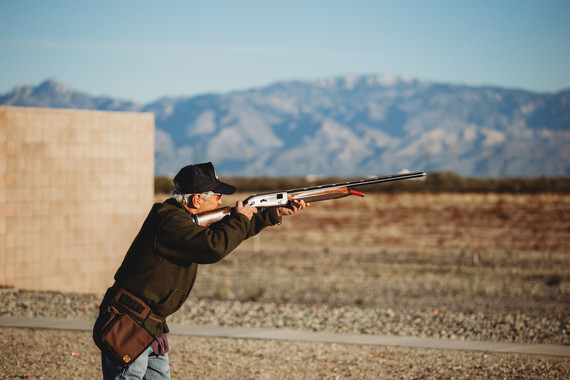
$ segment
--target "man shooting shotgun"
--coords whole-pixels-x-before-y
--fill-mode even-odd
[[[241,202],[237,202],[235,207],[220,208],[222,195],[235,193],[234,187],[219,180],[210,162],[183,167],[175,177],[172,197],[162,203],[155,203],[131,245],[114,277],[114,284],[107,290],[99,309],[99,314],[93,329],[93,339],[102,352],[102,369],[104,379],[170,379],[167,334],[169,330],[165,319],[179,309],[188,297],[195,281],[198,265],[215,263],[221,260],[246,239],[258,233],[266,227],[281,223],[283,215],[291,215],[308,206],[308,202],[338,198],[350,195],[364,195],[351,187],[423,176],[420,172],[384,177],[379,177],[343,183],[254,195]]]

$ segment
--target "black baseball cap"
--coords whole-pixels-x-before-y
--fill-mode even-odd
[[[202,193],[210,191],[217,193],[229,195],[235,193],[235,187],[220,181],[211,162],[191,165],[183,167],[174,178],[173,183],[177,190],[184,194],[191,194]]]

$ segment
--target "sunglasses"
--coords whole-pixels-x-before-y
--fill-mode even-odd
[[[221,193],[214,193],[211,195],[216,197],[216,201],[219,201],[221,199],[222,195]]]

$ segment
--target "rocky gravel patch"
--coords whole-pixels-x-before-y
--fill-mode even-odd
[[[426,349],[374,346],[272,341],[171,336],[169,340],[171,349],[169,354],[173,379],[229,380],[242,379],[260,380],[335,379],[487,379],[567,379],[570,375],[570,363],[566,357]],[[0,344],[9,355],[0,355],[0,379],[101,379],[100,364],[100,353],[92,342],[90,333],[82,332],[5,328],[0,328]]]
[[[493,341],[566,345],[570,344],[570,315],[557,315],[529,316],[522,313],[490,313],[456,312],[441,310],[400,309],[400,308],[317,305],[218,300],[208,299],[191,299],[176,313],[167,320],[172,323],[212,326],[280,328],[302,330],[401,336],[442,338],[447,339]],[[67,294],[56,292],[39,292],[16,290],[3,290],[0,297],[0,316],[45,317],[91,319],[96,318],[100,297],[95,295]]]

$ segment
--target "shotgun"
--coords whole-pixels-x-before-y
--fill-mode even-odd
[[[374,177],[340,183],[331,184],[295,189],[251,195],[243,201],[243,205],[261,208],[270,207],[285,207],[290,202],[295,200],[309,202],[313,202],[340,198],[352,195],[363,197],[365,193],[352,189],[355,187],[386,182],[424,177],[427,173],[420,171],[378,177]],[[225,207],[193,215],[193,218],[196,223],[203,226],[208,226],[213,223],[220,220],[225,216],[231,213],[232,207]]]

